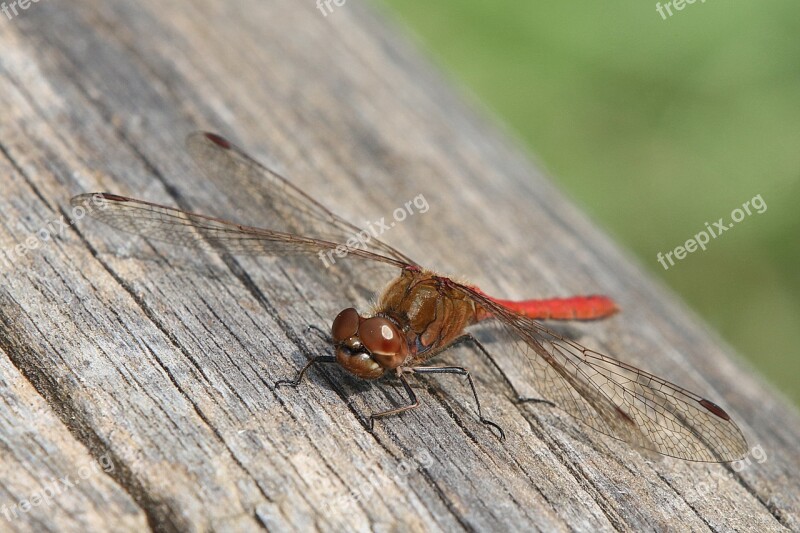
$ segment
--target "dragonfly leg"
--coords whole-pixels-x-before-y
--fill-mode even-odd
[[[483,416],[479,399],[472,377],[469,371],[462,367],[411,367],[412,372],[420,374],[452,374],[463,375],[467,377],[470,386],[475,400],[480,421],[484,424],[496,429],[499,433],[500,440],[505,440],[505,433],[499,425],[487,419]]]
[[[514,403],[520,404],[527,403],[539,403],[546,404],[552,407],[556,406],[554,403],[548,400],[539,398],[534,398],[528,397],[518,396]]]
[[[419,406],[419,401],[402,372],[398,368],[398,376],[409,398],[409,404],[396,408],[376,413],[370,414],[369,430],[372,431],[374,426],[375,419],[396,414],[413,409]]]
[[[554,403],[544,399],[524,397],[518,394],[516,390],[485,347],[470,333],[466,333],[458,337],[438,351],[437,354],[447,349],[463,344],[470,343],[476,347],[495,367],[500,373],[508,385],[517,396],[516,403],[542,403],[555,407]]]
[[[310,367],[319,363],[336,363],[336,358],[333,356],[315,356],[302,368],[293,380],[285,379],[275,382],[275,389],[283,385],[288,385],[293,387],[297,387],[301,381],[303,376]]]

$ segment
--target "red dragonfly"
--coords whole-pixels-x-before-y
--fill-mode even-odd
[[[614,313],[617,306],[604,296],[514,302],[490,297],[476,288],[425,269],[394,248],[375,238],[350,246],[361,229],[339,217],[273,171],[265,167],[218,135],[198,131],[187,138],[188,151],[208,176],[229,176],[261,185],[258,195],[268,204],[269,229],[247,226],[158,204],[107,193],[82,194],[73,198],[71,205],[84,208],[88,214],[120,230],[171,243],[224,253],[279,256],[302,254],[320,255],[333,250],[345,251],[348,259],[381,264],[393,268],[396,276],[383,291],[371,313],[362,315],[353,307],[341,311],[332,323],[331,340],[336,355],[313,357],[292,380],[282,380],[275,385],[298,385],[305,372],[316,363],[335,363],[359,378],[372,380],[389,374],[398,377],[409,399],[406,405],[370,415],[370,430],[375,419],[413,409],[420,404],[406,377],[411,374],[451,373],[466,376],[475,399],[480,420],[504,435],[500,426],[483,417],[472,377],[464,367],[428,366],[424,363],[452,347],[469,341],[489,358],[486,348],[464,328],[488,320],[500,325],[506,348],[532,366],[534,386],[542,396],[601,433],[665,455],[693,461],[720,462],[739,460],[747,451],[747,442],[726,411],[711,401],[656,376],[585,347],[540,324],[539,319],[598,319]]]

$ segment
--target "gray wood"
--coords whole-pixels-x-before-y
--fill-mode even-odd
[[[14,365],[5,352],[0,359],[0,437],[2,444],[0,467],[0,523],[21,531],[38,531],[59,529],[99,531],[119,527],[124,529],[139,530],[147,526],[146,515],[124,488],[112,478],[116,465],[106,450],[98,449],[90,450],[71,433],[69,427],[60,420],[53,409]]]
[[[45,505],[0,522],[0,530],[141,530],[144,526],[165,530],[501,530],[594,531],[655,529],[771,531],[800,528],[799,414],[690,312],[561,195],[499,128],[463,101],[384,19],[354,0],[324,17],[310,1],[138,2],[76,0],[33,4],[16,18],[0,22],[0,170],[1,180],[0,388],[0,506],[26,500],[47,482],[89,464],[114,464]],[[262,207],[253,188],[238,194],[226,175],[209,182],[192,169],[182,148],[184,135],[198,128],[222,132],[356,224],[379,219],[421,193],[431,206],[384,234],[385,239],[428,266],[467,277],[496,295],[515,298],[605,292],[618,300],[625,312],[604,322],[572,327],[581,342],[652,371],[723,404],[744,430],[753,450],[744,463],[720,465],[651,458],[594,432],[547,405],[518,406],[497,369],[468,350],[457,350],[442,359],[472,369],[486,415],[503,425],[509,440],[500,443],[479,421],[464,379],[434,375],[418,380],[422,408],[378,423],[371,435],[358,416],[402,402],[401,390],[386,384],[364,385],[332,368],[313,370],[300,390],[273,390],[274,381],[291,376],[313,355],[328,353],[328,347],[305,329],[308,323],[324,328],[351,295],[337,291],[318,262],[220,257],[142,241],[85,220],[63,227],[53,221],[71,217],[70,196],[101,189],[257,224]],[[366,277],[364,285],[379,290],[378,278]],[[33,237],[34,249],[16,248]]]

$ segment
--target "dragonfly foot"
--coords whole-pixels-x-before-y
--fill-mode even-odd
[[[283,379],[275,382],[274,386],[276,389],[284,385],[288,385],[296,388],[300,383],[304,375],[309,368],[316,364],[323,363],[336,363],[335,357],[331,356],[316,356],[309,361],[298,373],[295,379]]]
[[[537,403],[546,404],[552,407],[556,407],[556,404],[548,400],[537,398],[530,398],[518,396],[515,403],[519,404],[528,403]]]
[[[279,388],[285,385],[291,386],[291,387],[295,388],[299,385],[300,381],[299,379],[281,379],[283,380],[279,380],[274,383],[274,388]]]
[[[496,429],[496,435],[500,441],[504,441],[506,439],[505,434],[502,428],[497,424],[489,420],[484,418],[480,418],[480,421],[491,428],[494,434]]]

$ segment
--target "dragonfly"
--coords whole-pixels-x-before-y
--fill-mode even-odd
[[[334,354],[312,356],[293,379],[279,380],[274,386],[298,386],[308,370],[318,364],[333,364],[366,381],[394,375],[401,383],[408,401],[399,407],[370,414],[368,428],[372,431],[375,420],[416,408],[421,404],[407,378],[413,375],[448,374],[465,375],[475,401],[479,420],[504,437],[502,427],[484,417],[471,373],[464,367],[430,365],[430,360],[455,346],[470,344],[486,357],[492,358],[481,342],[465,328],[490,322],[498,326],[503,349],[532,368],[532,385],[545,399],[597,431],[647,451],[691,461],[726,462],[741,459],[749,449],[740,429],[722,407],[669,381],[584,346],[541,323],[546,320],[593,320],[609,316],[618,310],[609,297],[595,295],[541,300],[512,301],[490,297],[478,288],[428,270],[378,238],[356,241],[351,238],[362,230],[337,215],[275,171],[263,165],[224,138],[214,133],[196,132],[187,137],[187,151],[208,177],[226,176],[261,185],[258,195],[268,207],[263,214],[269,227],[256,227],[111,193],[89,193],[73,197],[70,204],[114,228],[150,239],[202,250],[248,256],[321,256],[334,250],[351,261],[381,265],[392,270],[393,278],[380,294],[372,310],[362,314],[351,306],[334,317],[328,338]]]

